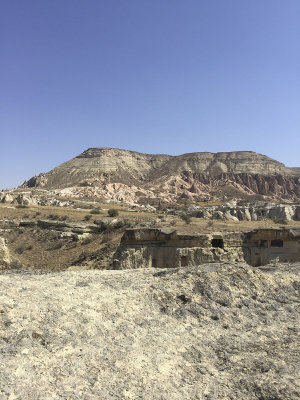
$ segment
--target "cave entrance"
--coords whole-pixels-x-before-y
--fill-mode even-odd
[[[181,256],[181,267],[189,266],[188,265],[188,260],[187,256]]]
[[[157,268],[157,259],[153,258],[152,259],[152,266],[153,268]]]
[[[224,248],[224,244],[223,239],[215,238],[213,239],[212,239],[211,243],[212,247],[217,248],[222,248],[222,249]]]

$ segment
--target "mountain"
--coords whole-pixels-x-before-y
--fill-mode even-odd
[[[89,148],[78,156],[62,164],[50,171],[34,177],[25,182],[21,187],[38,187],[48,189],[55,189],[62,195],[69,195],[81,197],[100,197],[113,200],[129,202],[153,202],[160,200],[171,202],[185,201],[220,200],[235,198],[247,199],[251,198],[272,199],[295,201],[300,200],[300,174],[298,168],[288,168],[283,164],[266,156],[254,152],[246,151],[212,153],[206,152],[197,152],[174,156],[162,154],[146,154],[132,151],[110,148]]]

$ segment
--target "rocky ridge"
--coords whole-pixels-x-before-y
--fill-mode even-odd
[[[47,173],[41,174],[26,181],[22,186],[29,188],[35,187],[49,189],[55,189],[60,196],[95,197],[117,201],[149,203],[161,200],[168,202],[209,200],[213,199],[248,198],[260,196],[281,200],[296,201],[300,199],[300,175],[297,168],[289,168],[278,162],[266,156],[248,151],[213,153],[192,153],[176,156],[153,154],[146,154],[125,150],[106,148],[91,148],[74,158],[64,163]]]
[[[200,206],[189,206],[184,209],[184,212],[191,216],[199,218],[218,220],[218,219],[230,221],[254,221],[271,219],[275,222],[285,223],[292,220],[300,221],[300,204],[278,204],[258,202],[245,204],[241,205],[236,202],[229,203],[222,205],[198,207]],[[178,213],[178,211],[170,209],[169,213]]]

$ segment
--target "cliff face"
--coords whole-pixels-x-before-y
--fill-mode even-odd
[[[41,174],[24,183],[24,187],[43,187],[47,189],[61,189],[63,193],[81,196],[99,196],[113,200],[130,201],[142,201],[158,198],[170,201],[177,201],[184,199],[199,201],[207,199],[220,199],[236,197],[241,198],[258,195],[287,200],[296,201],[300,198],[300,175],[296,168],[287,168],[282,164],[266,156],[249,151],[222,153],[192,153],[176,156],[153,154],[146,154],[117,149],[101,148],[91,148],[74,158],[64,163],[45,174]]]

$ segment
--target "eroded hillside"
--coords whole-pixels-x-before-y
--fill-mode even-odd
[[[43,173],[28,180],[23,186],[31,188],[35,187],[54,190],[62,196],[69,196],[96,198],[100,198],[118,201],[146,203],[156,203],[160,201],[171,202],[195,202],[204,200],[240,198],[261,199],[273,199],[293,201],[300,200],[300,176],[297,168],[288,168],[281,163],[263,155],[248,151],[213,153],[192,153],[176,156],[153,154],[146,154],[117,149],[103,148],[91,148],[74,158],[64,163],[47,173]]]

